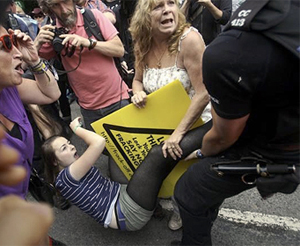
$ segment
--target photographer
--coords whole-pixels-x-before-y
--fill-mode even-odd
[[[73,0],[64,1],[60,0],[39,0],[38,2],[44,13],[56,17],[56,26],[46,25],[42,27],[35,41],[37,47],[40,55],[48,60],[56,54],[54,47],[58,46],[62,46],[60,54],[63,65],[68,75],[70,85],[77,97],[86,128],[92,130],[91,123],[129,104],[128,87],[121,78],[114,62],[113,57],[122,57],[124,54],[124,48],[117,31],[113,25],[99,10],[95,9],[91,10],[103,35],[105,41],[98,41],[93,37],[89,39],[84,26],[84,21],[82,13],[76,7],[77,1]],[[114,162],[117,172],[119,169]],[[123,176],[120,170],[120,174]]]
[[[262,197],[266,198],[275,193],[280,192],[289,194],[295,191],[300,182],[299,156],[300,152],[299,135],[299,1],[287,1],[268,0],[260,1],[248,0],[237,9],[225,30],[207,47],[203,57],[203,79],[211,99],[212,107],[213,125],[203,138],[202,147],[191,154],[189,158],[199,158],[199,161],[192,165],[179,180],[175,188],[175,198],[179,207],[183,225],[183,236],[181,242],[173,242],[173,245],[211,245],[211,229],[214,221],[217,217],[219,207],[225,199],[238,194],[246,190],[256,187]],[[258,173],[270,173],[272,164],[275,168],[282,164],[293,167],[290,174],[289,168],[281,173],[275,170],[277,174],[259,177],[251,184],[245,184],[242,180],[242,174],[224,172],[221,176],[211,168],[217,163],[226,163],[232,166],[237,165],[247,167],[251,162],[259,164],[266,163],[267,169],[263,172],[259,168]]]

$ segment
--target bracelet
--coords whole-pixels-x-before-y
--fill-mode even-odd
[[[49,69],[48,68],[45,64],[46,63],[42,62],[38,64],[40,66],[33,67],[29,67],[30,71],[35,74],[40,74],[47,73],[45,72]]]
[[[37,64],[33,66],[30,66],[28,67],[34,70],[42,65],[43,61],[41,58],[38,63],[39,64]]]
[[[48,76],[48,81],[50,81],[50,78],[48,74],[46,73],[48,69],[48,65],[47,67],[43,60],[40,59],[39,63],[37,65],[33,66],[29,66],[30,71],[34,74],[46,74],[47,78]]]
[[[76,133],[76,130],[83,125],[79,124],[74,128],[73,132]]]
[[[198,159],[202,159],[206,157],[202,154],[201,149],[198,149],[196,152],[196,156]]]

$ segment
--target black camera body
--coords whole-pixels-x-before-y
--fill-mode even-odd
[[[62,45],[63,39],[63,38],[58,37],[63,34],[67,34],[68,33],[67,29],[66,29],[63,27],[58,28],[56,27],[55,29],[51,30],[55,35],[52,41],[52,43],[54,50],[58,53],[60,53],[64,47],[64,45]]]

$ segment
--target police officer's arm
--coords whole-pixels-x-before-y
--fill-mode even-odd
[[[225,150],[235,143],[238,139],[244,130],[245,126],[250,114],[237,119],[226,119],[218,116],[212,106],[213,126],[212,127],[203,138],[201,151],[204,156],[210,156],[215,155]]]

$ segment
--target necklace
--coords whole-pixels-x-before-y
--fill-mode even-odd
[[[161,66],[161,60],[163,57],[165,53],[168,48],[167,46],[166,48],[162,53],[160,57],[161,58],[158,58],[155,52],[154,53],[154,49],[153,52],[157,61],[156,65],[160,70]]]

